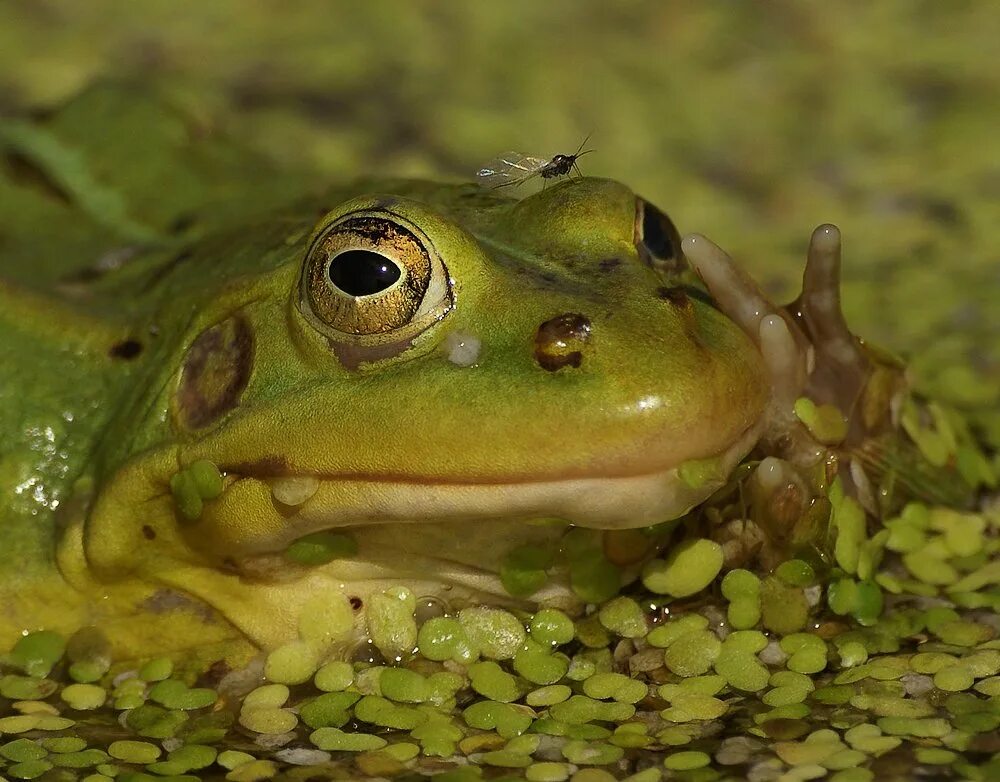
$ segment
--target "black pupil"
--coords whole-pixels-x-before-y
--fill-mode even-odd
[[[346,294],[353,296],[364,296],[378,293],[392,286],[401,277],[401,271],[396,264],[384,256],[367,250],[351,250],[341,253],[333,258],[328,268],[328,275],[331,282]]]
[[[679,235],[671,220],[662,212],[649,202],[645,202],[643,214],[643,242],[649,251],[654,257],[664,260],[671,259],[679,256]]]

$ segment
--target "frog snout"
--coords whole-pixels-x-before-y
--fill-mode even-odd
[[[557,371],[565,367],[581,367],[591,334],[591,321],[586,315],[578,313],[563,313],[541,323],[536,332],[534,340],[534,357],[539,366],[548,371]]]

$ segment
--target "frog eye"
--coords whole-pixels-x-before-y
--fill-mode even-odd
[[[637,201],[636,228],[636,245],[642,257],[654,267],[668,267],[672,268],[680,263],[682,258],[680,235],[671,219],[654,205],[640,197]]]
[[[407,336],[399,331],[417,333],[442,315],[450,306],[450,292],[445,267],[425,235],[415,226],[396,215],[386,212],[362,212],[344,216],[319,231],[308,252],[301,281],[301,308],[321,331],[334,339],[372,341]]]

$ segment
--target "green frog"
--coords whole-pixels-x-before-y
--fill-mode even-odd
[[[119,658],[238,643],[271,649],[296,637],[309,617],[326,617],[328,638],[345,650],[365,637],[370,608],[394,593],[454,607],[476,603],[579,609],[588,599],[559,555],[581,535],[614,565],[614,587],[627,583],[690,511],[727,486],[749,453],[835,473],[828,445],[863,445],[886,424],[900,373],[849,334],[838,303],[839,233],[831,225],[818,228],[811,242],[803,295],[788,309],[772,304],[719,248],[700,235],[681,238],[667,214],[617,181],[583,176],[520,197],[468,183],[371,179],[333,188],[308,174],[281,171],[226,142],[205,121],[133,92],[97,87],[48,117],[3,124],[4,174],[0,182],[0,530],[0,644],[31,630],[100,627]],[[551,552],[527,569],[545,578],[512,588],[510,553]],[[830,438],[802,410],[802,398],[833,422]]]

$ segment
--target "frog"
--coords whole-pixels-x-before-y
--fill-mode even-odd
[[[811,238],[802,294],[790,308],[775,305],[721,249],[702,235],[682,236],[667,213],[616,180],[578,176],[523,195],[469,183],[387,178],[332,185],[308,171],[285,171],[237,146],[182,108],[131,89],[95,87],[44,118],[5,121],[0,137],[7,163],[0,192],[5,227],[0,278],[0,524],[6,541],[0,559],[0,643],[9,645],[28,631],[99,629],[118,658],[225,648],[273,649],[305,633],[311,616],[333,617],[323,637],[344,654],[367,637],[371,607],[392,594],[457,607],[480,604],[582,610],[585,603],[565,567],[547,562],[545,583],[514,591],[503,576],[511,551],[564,551],[567,535],[585,538],[615,560],[615,586],[627,584],[691,512],[728,485],[752,452],[831,472],[825,444],[794,410],[804,394],[843,424],[837,442],[865,445],[885,426],[902,373],[850,334],[839,308],[840,234],[822,225]]]

